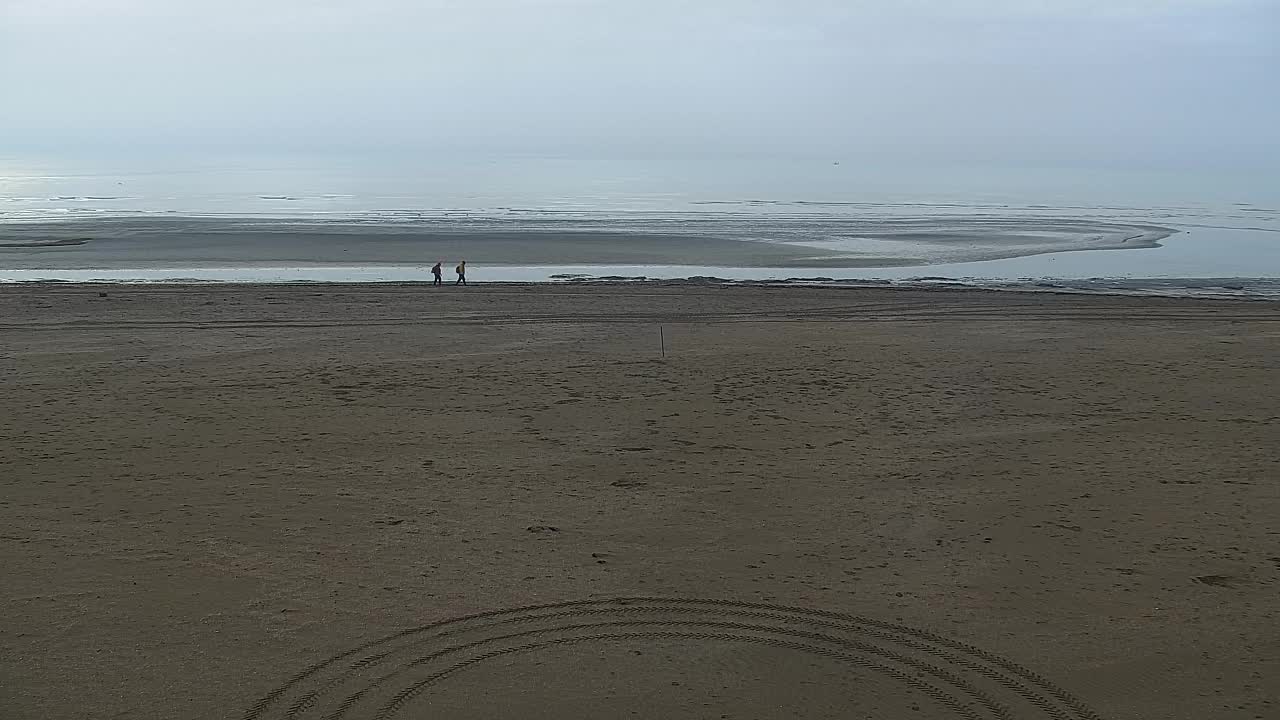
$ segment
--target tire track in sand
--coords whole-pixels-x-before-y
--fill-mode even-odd
[[[487,660],[588,643],[638,643],[673,640],[714,643],[746,643],[815,655],[840,662],[901,692],[922,694],[966,720],[1100,720],[1099,716],[1069,692],[1022,665],[972,645],[917,628],[849,614],[761,603],[700,599],[622,598],[603,600],[585,600],[491,611],[407,629],[363,644],[305,668],[255,702],[243,715],[244,720],[285,720],[363,718],[390,720],[412,706],[418,716],[430,716],[430,690],[463,671],[480,672]]]

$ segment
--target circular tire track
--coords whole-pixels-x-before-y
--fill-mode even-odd
[[[413,704],[417,716],[429,716],[431,689],[456,674],[496,658],[585,643],[619,643],[671,640],[753,644],[824,657],[860,670],[860,676],[876,675],[907,693],[920,693],[965,720],[1100,720],[1099,716],[1066,691],[1024,666],[971,645],[916,628],[848,614],[759,603],[701,599],[621,598],[577,601],[492,611],[428,624],[376,639],[306,668],[253,704],[244,714],[244,720],[363,719],[390,720]]]

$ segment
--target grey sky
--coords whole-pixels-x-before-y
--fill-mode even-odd
[[[229,0],[0,0],[0,136],[8,150],[69,144],[106,147],[137,141],[178,145],[457,146],[536,151],[570,148],[751,150],[780,153],[983,155],[1032,164],[1076,157],[1117,164],[1201,163],[1266,168],[1280,163],[1280,0]]]

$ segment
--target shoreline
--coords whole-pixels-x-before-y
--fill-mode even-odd
[[[947,290],[1010,293],[1117,296],[1130,297],[1200,298],[1260,302],[1280,302],[1280,278],[1093,278],[1089,279],[1037,278],[1009,279],[926,276],[896,280],[852,278],[838,279],[824,276],[790,277],[779,279],[740,279],[710,275],[694,275],[686,277],[657,277],[608,274],[592,276],[581,273],[569,273],[561,276],[551,275],[546,280],[472,280],[467,287],[492,286],[518,287],[529,286],[580,286],[603,287],[635,285],[645,287],[685,286],[792,287],[817,287],[851,289]],[[348,287],[375,286],[433,287],[429,279],[369,279],[226,280],[198,277],[189,271],[162,279],[140,279],[118,278],[79,279],[39,278],[16,280],[0,279],[0,286],[82,286],[99,288],[149,286],[185,287],[223,286],[248,288],[282,286]],[[453,280],[446,280],[444,285],[452,286]]]
[[[569,322],[648,322],[666,319],[675,322],[711,322],[726,318],[745,321],[786,319],[886,321],[973,316],[993,320],[1015,311],[1031,311],[1028,317],[1009,315],[1008,320],[1033,319],[1045,313],[1101,312],[1146,313],[1152,318],[1248,319],[1264,322],[1280,321],[1280,303],[1252,298],[1064,291],[1060,289],[1021,291],[947,284],[914,285],[725,282],[703,279],[670,281],[572,281],[552,283],[476,283],[461,287],[447,283],[438,289],[427,282],[341,283],[0,283],[0,303],[65,297],[77,310],[74,326],[91,328],[97,312],[109,312],[114,321],[127,321],[139,311],[126,301],[137,300],[147,307],[156,304],[148,318],[197,328],[207,320],[214,326],[247,318],[286,322],[303,319],[312,304],[328,298],[340,303],[368,301],[381,312],[393,312],[390,322],[485,324],[556,318]],[[624,306],[633,298],[642,303],[668,303],[679,311],[656,313],[634,312]],[[0,322],[0,329],[59,327],[33,318],[30,323]],[[687,304],[690,299],[712,299],[723,308],[714,311]],[[223,318],[222,299],[231,300],[244,314]],[[864,313],[862,308],[880,308],[883,302],[890,308],[912,308],[906,316],[893,311]],[[571,312],[538,310],[563,303]],[[464,309],[472,306],[484,306],[484,313]],[[198,308],[187,307],[183,302],[195,302]],[[182,316],[167,318],[168,311]]]
[[[344,217],[138,217],[70,218],[64,224],[0,222],[0,242],[49,242],[53,226],[61,238],[105,237],[80,245],[0,249],[0,283],[33,281],[106,282],[410,282],[430,279],[427,268],[437,260],[467,260],[475,282],[507,282],[639,279],[656,282],[708,277],[727,282],[813,282],[915,286],[950,284],[1011,290],[1280,299],[1280,249],[1275,216],[1249,208],[1179,208],[942,206],[856,205],[796,213],[741,204],[731,211],[519,210],[370,211],[354,224]],[[1143,239],[1156,230],[1161,237],[1150,247]]]

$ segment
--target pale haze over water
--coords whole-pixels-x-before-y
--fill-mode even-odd
[[[801,241],[846,243],[923,219],[983,216],[1027,228],[1042,220],[1166,227],[1179,233],[1145,249],[1054,254],[947,275],[1186,277],[1280,277],[1280,95],[1270,89],[1280,67],[1280,4],[1269,0],[850,2],[603,2],[560,0],[173,3],[154,0],[8,0],[0,6],[0,138],[0,223],[217,215],[416,223],[429,235],[447,212],[490,219],[512,232],[511,211],[585,214],[592,232],[624,217],[611,241],[629,243],[661,226],[682,237],[700,222],[726,238],[725,215],[761,221],[740,240]],[[105,240],[76,248],[0,248],[0,279],[32,279],[39,269],[148,267],[148,253],[134,246],[126,258]],[[226,256],[224,265],[334,265],[293,238],[275,257]],[[965,256],[935,242],[903,246],[915,274],[943,260],[994,258],[984,245]],[[388,257],[382,247],[354,265],[413,265],[435,257]],[[574,266],[578,246],[548,247],[547,264]],[[705,259],[672,252],[670,265],[720,266]],[[641,266],[663,265],[661,254],[641,254]],[[191,266],[214,267],[217,252]]]

